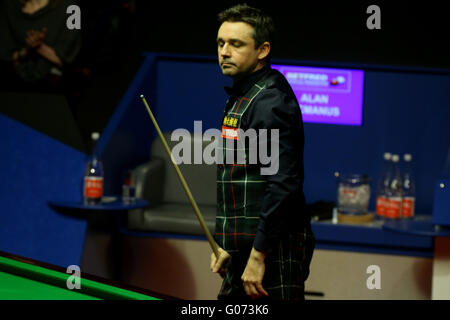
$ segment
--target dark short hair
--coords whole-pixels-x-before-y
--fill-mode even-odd
[[[251,7],[246,4],[238,4],[219,13],[218,16],[218,22],[221,24],[225,22],[243,22],[247,23],[253,27],[254,31],[252,35],[255,41],[255,48],[257,48],[263,43],[267,41],[272,44],[273,40],[274,29],[274,23],[272,18],[261,10],[253,7]]]

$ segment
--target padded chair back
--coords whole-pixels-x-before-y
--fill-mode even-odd
[[[215,163],[210,165],[205,164],[202,157],[202,164],[194,164],[194,145],[201,146],[203,151],[209,144],[214,142],[208,141],[203,141],[202,136],[190,134],[190,142],[182,140],[178,141],[171,141],[171,131],[163,135],[172,151],[177,144],[180,148],[180,143],[184,143],[185,147],[190,146],[191,160],[189,163],[183,163],[178,165],[194,198],[198,205],[216,205],[217,198],[216,191],[217,193],[216,179],[217,167]],[[190,202],[177,175],[176,171],[171,162],[160,138],[158,136],[153,143],[151,149],[151,158],[156,157],[164,159],[166,165],[165,176],[165,180],[162,187],[164,188],[164,202],[177,203],[183,203]],[[183,137],[185,140],[187,137]]]

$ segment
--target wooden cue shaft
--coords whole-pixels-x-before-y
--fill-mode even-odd
[[[178,166],[174,160],[173,160],[171,152],[169,147],[156,121],[144,96],[140,95],[141,99],[142,99],[144,104],[159,135],[167,152],[172,163],[176,171],[184,189],[196,214],[201,226],[214,253],[217,259],[219,258],[219,254],[218,250],[217,245],[212,236],[197,205],[185,180]]]

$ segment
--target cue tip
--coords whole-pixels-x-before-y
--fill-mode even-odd
[[[145,97],[144,96],[142,93],[140,96],[141,99]]]

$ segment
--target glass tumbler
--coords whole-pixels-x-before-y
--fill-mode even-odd
[[[370,197],[370,179],[367,175],[355,174],[343,174],[338,177],[338,189],[337,193],[338,203],[338,212],[342,214],[353,215],[363,215],[368,213],[368,208]]]

